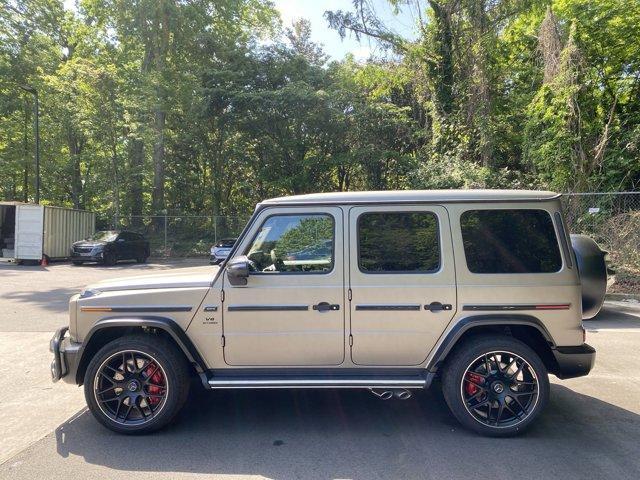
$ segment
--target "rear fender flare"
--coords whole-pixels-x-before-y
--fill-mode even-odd
[[[473,328],[485,326],[528,326],[536,328],[542,335],[549,345],[550,349],[555,349],[555,345],[549,332],[541,321],[537,318],[531,315],[509,314],[494,314],[490,315],[477,315],[465,317],[459,320],[451,330],[446,335],[444,339],[439,345],[427,366],[427,370],[432,373],[435,373],[440,365],[465,333]]]

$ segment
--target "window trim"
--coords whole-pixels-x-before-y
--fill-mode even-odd
[[[430,275],[439,273],[442,269],[443,265],[442,240],[440,223],[440,219],[437,213],[432,210],[372,210],[361,212],[356,219],[356,242],[357,246],[356,250],[358,269],[362,274],[369,275]],[[438,244],[438,263],[437,268],[430,270],[417,270],[371,271],[363,270],[361,262],[361,255],[360,222],[365,215],[372,214],[427,214],[435,218],[436,224],[436,237]]]
[[[272,217],[298,216],[326,216],[330,218],[332,222],[332,248],[331,269],[327,271],[303,271],[281,272],[277,271],[271,272],[265,272],[261,271],[253,272],[249,272],[249,276],[270,276],[293,275],[328,275],[333,273],[335,269],[336,247],[336,218],[331,212],[315,212],[311,213],[299,212],[293,212],[291,213],[272,213],[266,216],[263,221],[259,224],[254,236],[251,239],[247,247],[242,255],[246,256],[252,245],[258,233],[265,223]]]
[[[565,263],[568,269],[572,269],[573,265],[571,254],[569,247],[568,236],[566,231],[561,213],[557,210],[554,214],[555,220],[556,225],[557,223],[558,235],[560,238],[562,249],[565,259]]]
[[[554,219],[550,211],[543,208],[522,207],[517,208],[498,207],[500,208],[474,208],[466,209],[460,212],[458,222],[460,229],[460,235],[462,250],[465,261],[465,267],[468,272],[473,275],[552,275],[560,273],[563,269],[565,264],[562,254],[562,248],[559,242],[559,236],[555,226]],[[464,237],[462,231],[462,218],[465,213],[479,211],[483,212],[488,211],[537,211],[545,213],[550,219],[554,234],[556,246],[558,250],[558,257],[560,260],[560,265],[557,270],[546,272],[475,272],[470,269],[467,257],[467,252],[464,243]]]

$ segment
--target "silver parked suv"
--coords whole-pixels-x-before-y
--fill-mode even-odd
[[[70,325],[59,330],[51,341],[53,378],[84,385],[87,404],[98,421],[120,433],[150,432],[167,424],[185,404],[192,374],[199,377],[204,388],[366,388],[382,398],[408,399],[414,389],[427,388],[439,376],[444,396],[454,416],[466,427],[486,435],[501,436],[521,432],[540,415],[549,398],[549,372],[562,379],[586,375],[594,364],[595,350],[586,343],[581,319],[595,315],[601,306],[606,282],[605,254],[587,237],[570,238],[563,222],[557,193],[530,191],[471,190],[328,193],[270,199],[260,203],[222,267],[203,267],[200,273],[167,273],[96,283],[69,300]]]

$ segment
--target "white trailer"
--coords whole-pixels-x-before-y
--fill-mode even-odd
[[[45,257],[49,259],[62,259],[68,257],[70,248],[73,242],[87,238],[95,232],[95,213],[86,211],[58,207],[38,205],[15,202],[0,202],[0,261],[9,262],[38,261]]]

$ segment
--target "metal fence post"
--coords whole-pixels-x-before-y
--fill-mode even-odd
[[[165,212],[164,219],[164,256],[167,257],[168,257],[167,243],[167,220],[168,218]]]

